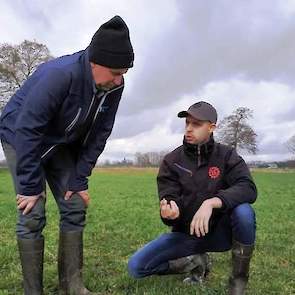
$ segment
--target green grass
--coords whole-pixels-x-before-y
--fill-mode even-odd
[[[178,294],[226,294],[225,290],[230,269],[230,252],[213,254],[213,269],[207,282],[202,286],[184,286],[182,282],[183,276],[150,277],[142,280],[135,280],[129,277],[126,268],[127,262],[130,255],[147,242],[168,230],[161,222],[159,218],[155,178],[156,174],[155,170],[150,169],[140,170],[118,170],[96,170],[90,180],[90,191],[92,198],[87,218],[88,222],[85,232],[85,256],[84,279],[88,287],[103,294],[143,294],[147,295]],[[259,191],[259,197],[254,206],[257,214],[257,241],[255,254],[252,260],[251,269],[251,276],[248,294],[268,295],[272,294],[279,295],[295,294],[295,173],[253,172]],[[8,170],[0,169],[0,294],[22,294],[21,283],[21,274],[14,232],[16,216],[14,193]],[[44,233],[46,240],[44,275],[45,294],[55,294],[57,285],[57,268],[56,263],[58,228],[58,213],[53,197],[49,193],[47,204],[47,225]]]

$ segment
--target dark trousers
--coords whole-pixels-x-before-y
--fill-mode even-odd
[[[136,252],[130,259],[128,263],[128,270],[130,275],[136,278],[140,278],[155,274],[165,274],[169,266],[169,261],[182,257],[207,252],[222,252],[231,249],[233,239],[243,244],[250,245],[254,244],[255,240],[256,225],[255,214],[253,209],[247,202],[238,206],[220,219],[213,231],[205,236],[200,238],[185,233],[177,232],[165,233],[147,244]]]
[[[83,200],[78,194],[74,194],[68,201],[64,200],[64,195],[68,188],[68,182],[70,177],[70,173],[75,166],[75,162],[73,157],[66,147],[62,147],[49,159],[42,165],[43,183],[45,192],[44,197],[40,197],[31,212],[25,215],[21,214],[23,210],[18,210],[18,218],[16,228],[17,237],[23,239],[39,239],[42,235],[42,231],[46,224],[45,204],[46,202],[46,180],[52,192],[58,207],[60,215],[60,230],[65,232],[68,231],[82,231],[85,225],[86,213],[86,207]],[[17,194],[18,180],[16,174],[16,153],[13,147],[6,142],[2,142],[2,145],[9,169],[13,180],[15,191]]]

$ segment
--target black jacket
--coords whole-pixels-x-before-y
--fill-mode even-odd
[[[164,157],[160,167],[157,179],[158,185],[158,191],[160,200],[165,198],[169,201],[174,200],[177,204],[180,210],[180,216],[175,220],[162,219],[165,224],[173,227],[173,231],[189,232],[191,220],[204,200],[214,197],[219,197],[222,201],[223,205],[221,209],[214,209],[210,222],[214,225],[214,219],[242,203],[251,203],[255,202],[257,195],[257,191],[249,170],[244,160],[237,153],[235,149],[219,143],[215,142],[212,135],[206,144],[200,145],[193,145],[184,141],[182,145]]]
[[[61,57],[40,65],[36,71],[28,78],[24,84],[11,98],[4,109],[0,119],[0,138],[9,143],[15,148],[17,156],[18,193],[25,195],[39,195],[43,189],[41,164],[53,154],[61,145],[69,145],[76,156],[76,166],[72,169],[68,189],[74,191],[80,191],[88,188],[88,182],[87,178],[90,174],[105,146],[107,139],[111,133],[124,86],[123,84],[107,92],[101,98],[97,97],[88,56],[88,49],[70,55]],[[100,104],[96,103],[99,98]]]

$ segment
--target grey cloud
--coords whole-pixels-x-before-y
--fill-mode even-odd
[[[176,100],[183,94],[197,93],[200,88],[210,81],[224,80],[235,77],[256,81],[265,80],[282,81],[286,83],[291,83],[291,78],[295,73],[295,62],[293,55],[295,44],[294,34],[295,30],[295,23],[293,19],[285,17],[278,8],[278,4],[270,6],[266,2],[248,1],[242,6],[241,2],[227,1],[221,1],[214,3],[199,1],[178,1],[179,16],[172,27],[163,29],[164,33],[151,44],[145,44],[151,48],[145,59],[145,63],[135,78],[134,85],[130,94],[129,105],[122,106],[122,112],[126,115],[131,113],[133,109],[149,108],[153,109]]]
[[[295,119],[295,96],[293,101],[293,105],[291,101],[290,102],[290,109],[286,112],[282,114],[281,113],[279,114],[274,113],[273,119],[277,122],[283,122],[294,121]],[[295,131],[294,129],[294,133],[295,135]]]
[[[29,27],[36,33],[43,31],[43,34],[47,34],[51,30],[52,26],[50,20],[47,16],[45,12],[46,9],[53,11],[52,9],[56,5],[60,5],[54,0],[50,6],[48,3],[42,3],[42,5],[39,4],[38,1],[24,1],[18,0],[13,2],[7,1],[6,3],[12,7],[16,15],[16,17],[25,19]]]
[[[136,55],[135,66],[126,80],[129,85],[124,93],[124,98],[121,103],[112,138],[130,138],[142,132],[146,132],[170,118],[171,122],[169,127],[172,133],[183,133],[183,125],[171,111],[171,105],[186,95],[198,98],[204,87],[211,82],[239,79],[258,82],[263,80],[281,82],[292,87],[295,70],[294,50],[295,46],[295,21],[294,14],[286,14],[281,8],[285,1],[244,1],[206,1],[171,1],[171,5],[175,5],[178,12],[176,19],[168,24],[165,20],[170,18],[169,11],[161,10],[158,15],[153,14],[152,19],[162,20],[157,33],[148,38],[145,44],[141,43],[145,41],[143,37],[150,28],[142,25],[141,18],[149,19],[150,10],[134,11],[132,5],[126,9],[110,11],[104,8],[104,4],[98,2],[91,16],[92,22],[87,21],[88,6],[79,1],[44,1],[40,5],[38,1],[25,2],[19,0],[13,3],[6,1],[6,5],[11,5],[15,13],[16,27],[18,18],[27,26],[26,31],[29,36],[47,44],[51,51],[58,54],[70,48],[70,50],[81,49],[89,40],[103,18],[112,13],[121,13],[131,20],[129,24],[131,37],[138,46],[134,48]],[[290,109],[284,113],[277,113],[274,109],[272,118],[276,122],[286,122],[294,120],[295,102],[290,99]],[[285,153],[280,142],[274,141],[267,141],[260,146],[260,150],[266,153]],[[229,114],[221,102],[212,97],[211,100],[219,109],[220,118]],[[267,130],[270,134],[278,131]],[[261,133],[262,143],[265,135]],[[147,0],[146,8],[150,5]]]

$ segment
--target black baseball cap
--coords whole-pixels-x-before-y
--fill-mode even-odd
[[[179,118],[187,117],[189,115],[198,120],[205,121],[209,121],[212,123],[216,123],[217,121],[217,112],[215,108],[210,104],[204,101],[200,101],[190,106],[188,110],[179,112],[178,115]]]

